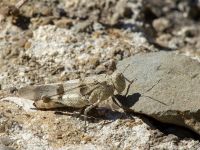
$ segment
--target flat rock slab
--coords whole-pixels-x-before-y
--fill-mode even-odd
[[[136,81],[131,85],[127,99],[120,99],[124,97],[118,96],[122,104],[129,108],[132,111],[150,116],[162,122],[174,124],[186,127],[191,129],[199,134],[200,134],[200,64],[199,62],[188,57],[183,55],[177,54],[173,52],[154,52],[156,53],[139,54],[124,60],[118,63],[118,70],[122,72],[129,63],[131,65],[125,70],[124,75],[129,79],[136,79]]]

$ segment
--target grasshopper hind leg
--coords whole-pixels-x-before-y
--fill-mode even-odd
[[[86,132],[87,123],[86,125],[87,118],[87,115],[89,111],[97,106],[100,102],[100,100],[98,100],[98,101],[91,105],[87,107],[84,111],[84,132]]]

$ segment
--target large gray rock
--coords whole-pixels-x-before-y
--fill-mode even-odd
[[[170,52],[154,52],[156,53],[139,54],[119,62],[118,67],[118,71],[123,71],[126,66],[129,64],[131,65],[125,70],[124,75],[129,79],[138,79],[131,85],[128,96],[126,100],[123,99],[123,97],[117,96],[126,107],[130,108],[130,110],[135,112],[144,114],[154,118],[162,122],[166,123],[170,123],[186,127],[191,129],[199,134],[200,134],[200,62],[193,60],[188,57]]]

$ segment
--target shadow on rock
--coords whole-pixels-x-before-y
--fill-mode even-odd
[[[128,95],[127,97],[123,95],[115,95],[115,98],[119,101],[121,105],[127,108],[129,108],[133,106],[139,99],[141,96],[141,94],[139,93],[135,93],[131,95]]]
[[[178,137],[177,141],[178,139],[182,139],[191,138],[196,140],[200,140],[200,135],[199,135],[191,130],[187,128],[171,124],[165,123],[160,122],[153,118],[145,115],[139,115],[141,116],[140,118],[153,129],[157,129],[161,132],[166,135],[170,135],[171,134],[176,136]]]
[[[130,115],[127,116],[127,114],[110,110],[110,109],[102,107],[98,107],[100,108],[94,108],[88,112],[87,119],[87,121],[92,122],[98,122],[104,120],[111,121],[111,122],[116,120],[119,119],[123,119],[130,118]],[[39,110],[44,111],[54,111],[55,114],[59,116],[70,116],[81,119],[83,122],[84,118],[84,111],[86,107],[81,108],[66,107],[64,108],[43,109],[39,109]]]

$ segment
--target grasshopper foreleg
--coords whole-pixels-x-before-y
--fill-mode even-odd
[[[125,95],[126,97],[128,93],[131,85],[136,79],[135,79],[131,80],[132,81],[126,80],[130,83],[129,84],[126,91]]]
[[[112,99],[114,103],[123,109],[124,109],[123,105],[118,101],[115,95],[111,97],[113,98]],[[128,79],[129,84],[126,91],[125,95],[122,97],[127,97],[131,84],[136,80],[134,79],[130,81]]]

